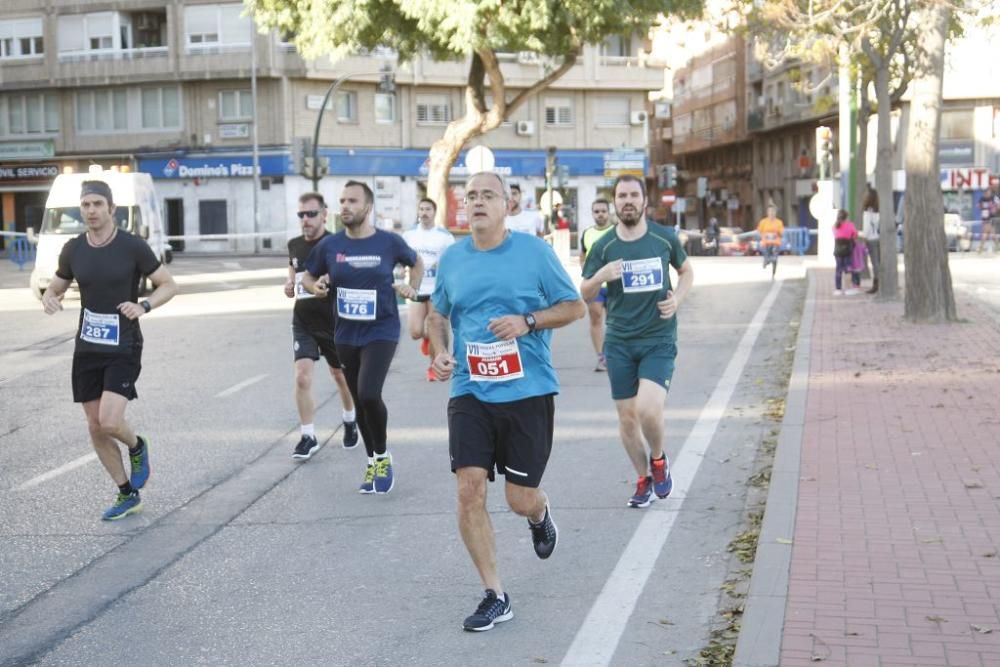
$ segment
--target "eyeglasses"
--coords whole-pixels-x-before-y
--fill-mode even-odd
[[[320,210],[304,210],[297,212],[297,216],[301,219],[307,218],[315,218],[320,212]]]
[[[480,192],[474,191],[466,193],[464,200],[466,204],[473,204],[480,200],[488,204],[502,198],[503,195],[495,191],[489,190],[485,190]]]

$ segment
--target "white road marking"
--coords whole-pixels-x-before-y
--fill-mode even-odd
[[[222,391],[215,395],[216,398],[220,398],[229,396],[266,378],[269,374],[262,374],[250,378],[234,385]]]
[[[772,286],[740,341],[722,377],[717,384],[677,457],[672,462],[673,491],[669,498],[653,504],[643,518],[576,635],[561,663],[564,667],[605,666],[610,664],[622,634],[667,539],[732,395],[737,385],[767,316],[779,292],[782,282],[777,280]]]
[[[96,453],[92,453],[80,457],[54,469],[33,478],[23,483],[14,489],[16,491],[21,491],[29,489],[52,479],[97,459]]]

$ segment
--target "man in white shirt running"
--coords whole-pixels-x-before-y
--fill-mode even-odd
[[[408,306],[408,332],[414,340],[422,339],[421,352],[432,361],[438,351],[432,348],[426,332],[426,321],[434,309],[429,299],[434,290],[439,258],[446,248],[455,242],[453,235],[445,229],[435,226],[436,203],[427,197],[418,203],[418,223],[416,227],[403,233],[403,239],[423,260],[424,274],[418,294],[419,301],[410,302]],[[427,382],[436,381],[436,377],[430,366],[427,371]]]
[[[545,225],[542,217],[536,210],[526,210],[521,208],[522,193],[519,184],[510,184],[510,200],[507,215],[505,221],[505,227],[511,231],[533,234],[539,237],[544,236]]]

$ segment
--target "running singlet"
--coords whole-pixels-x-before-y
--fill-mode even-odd
[[[450,232],[436,226],[430,229],[426,229],[419,225],[415,228],[407,231],[403,234],[403,238],[410,247],[418,253],[424,263],[424,274],[419,291],[419,295],[429,295],[433,293],[438,267],[438,262],[441,255],[447,247],[456,241]]]
[[[138,320],[130,320],[118,311],[117,306],[124,302],[137,302],[139,298],[138,289],[140,278],[155,272],[161,265],[145,240],[119,228],[115,237],[108,245],[98,248],[90,246],[84,233],[70,240],[60,252],[56,276],[65,280],[77,280],[81,296],[81,309],[74,351],[110,355],[131,354],[135,346],[141,348],[143,340]]]
[[[560,386],[551,359],[552,330],[543,330],[521,336],[509,341],[500,341],[488,330],[489,320],[507,315],[521,315],[546,309],[560,302],[578,300],[579,293],[551,247],[541,239],[526,234],[508,233],[501,245],[488,251],[476,250],[471,237],[461,239],[445,252],[440,260],[437,284],[432,299],[434,308],[450,319],[454,334],[454,355],[456,362],[451,388],[451,397],[471,394],[483,402],[498,403],[557,393]]]
[[[399,342],[400,324],[395,292],[393,288],[393,269],[397,263],[410,267],[416,263],[417,255],[398,234],[377,229],[371,236],[361,239],[349,239],[344,231],[325,237],[308,257],[305,267],[316,278],[329,273],[331,305],[336,315],[335,343],[360,347],[377,340]]]
[[[647,222],[648,228],[646,235],[633,241],[622,241],[615,232],[606,234],[595,242],[587,257],[583,271],[583,278],[593,277],[604,265],[620,259],[624,261],[622,279],[607,282],[607,317],[606,340],[639,342],[661,340],[676,340],[676,316],[662,320],[656,303],[665,299],[667,291],[672,289],[667,265],[679,269],[687,257],[674,230],[652,222]]]
[[[307,241],[302,235],[288,240],[289,264],[295,273],[294,285],[295,299],[293,318],[311,331],[332,334],[335,322],[329,300],[318,298],[303,287],[302,278],[306,270],[306,261],[313,249],[325,238],[331,234],[326,232],[315,241]]]
[[[613,224],[609,224],[603,229],[599,229],[595,226],[588,227],[582,234],[581,243],[581,249],[584,254],[588,253],[598,239],[610,232],[615,228]]]

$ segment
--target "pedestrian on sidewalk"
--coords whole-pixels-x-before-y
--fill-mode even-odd
[[[358,434],[353,400],[336,351],[334,334],[336,321],[328,298],[318,298],[302,286],[302,279],[305,273],[305,265],[311,251],[329,234],[326,228],[327,208],[323,196],[315,192],[307,192],[300,196],[297,214],[303,235],[288,240],[289,268],[284,290],[286,297],[295,299],[292,322],[293,352],[295,383],[294,396],[300,420],[300,439],[293,451],[292,457],[299,460],[307,460],[320,448],[314,425],[315,407],[312,391],[315,362],[323,357],[341,398],[343,427],[342,445],[346,450],[357,446]]]
[[[862,233],[871,263],[873,280],[871,288],[866,293],[873,294],[878,292],[879,284],[880,258],[879,227],[879,212],[878,195],[874,188],[869,183],[862,205],[863,210],[862,225]]]
[[[358,492],[364,494],[388,494],[394,486],[395,472],[387,444],[388,411],[382,397],[383,388],[399,339],[401,330],[396,295],[411,299],[416,297],[424,273],[422,259],[398,234],[375,228],[371,218],[375,198],[368,184],[349,180],[343,188],[339,202],[344,230],[322,240],[311,252],[306,262],[302,283],[306,290],[320,297],[333,294],[337,320],[335,331],[336,351],[354,402],[357,421],[368,457],[366,471]],[[409,282],[394,286],[394,267],[398,264],[410,267]]]
[[[464,196],[472,234],[447,248],[441,257],[428,327],[432,348],[439,351],[432,365],[440,380],[452,379],[448,408],[449,450],[458,490],[458,520],[460,533],[486,590],[475,612],[462,623],[467,631],[485,631],[512,617],[511,601],[500,580],[497,567],[495,535],[486,506],[487,481],[494,481],[494,471],[505,476],[506,501],[513,512],[527,519],[536,556],[546,560],[555,549],[558,536],[547,495],[539,488],[552,446],[554,426],[554,396],[560,388],[551,357],[552,331],[584,316],[587,308],[553,249],[541,237],[505,230],[504,221],[509,195],[501,175],[483,171],[467,179]],[[454,353],[448,351],[449,326],[454,336]]]
[[[628,507],[648,508],[654,497],[667,498],[672,487],[668,461],[664,452],[663,406],[671,383],[677,349],[677,312],[690,290],[693,280],[693,270],[675,230],[647,220],[645,216],[646,193],[643,181],[633,176],[622,176],[616,180],[612,192],[619,225],[595,242],[584,266],[581,293],[585,300],[595,298],[603,282],[607,284],[607,323],[604,350],[612,395],[617,409],[622,442],[638,476],[635,493],[627,500]],[[669,266],[675,267],[679,280],[676,291],[671,287]]]
[[[141,369],[143,339],[138,320],[153,309],[166,303],[176,294],[177,288],[172,277],[144,240],[119,227],[115,222],[115,204],[110,186],[105,181],[89,180],[82,183],[79,212],[88,230],[67,242],[60,253],[57,269],[42,298],[43,310],[50,315],[62,310],[62,298],[74,279],[79,284],[81,305],[72,364],[73,401],[82,404],[94,450],[105,469],[118,488],[116,500],[102,515],[103,520],[118,520],[143,509],[139,492],[150,476],[149,438],[136,434],[124,417],[128,402],[137,398],[136,385]],[[139,276],[148,276],[155,289],[145,300],[139,301]],[[127,447],[131,473],[126,477],[120,445]]]
[[[848,219],[848,213],[842,209],[838,211],[836,222],[834,226],[834,254],[836,262],[835,283],[834,296],[853,295],[859,293],[860,281],[860,270],[856,268],[855,250],[858,238],[858,232],[853,222]],[[846,290],[842,289],[843,274],[850,272],[852,288]]]

